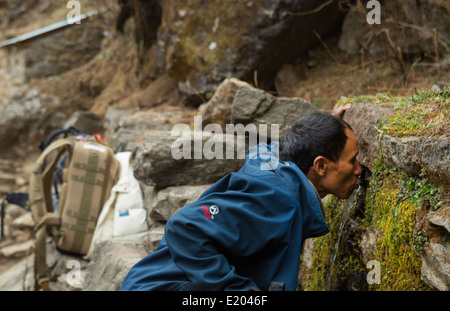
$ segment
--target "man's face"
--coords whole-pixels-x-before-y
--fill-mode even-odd
[[[336,163],[328,160],[326,173],[321,182],[324,189],[329,193],[334,195],[340,199],[348,199],[357,186],[360,181],[358,177],[362,172],[361,167],[356,159],[358,152],[358,145],[355,133],[351,129],[346,128],[347,141],[343,151],[341,153],[340,157]]]

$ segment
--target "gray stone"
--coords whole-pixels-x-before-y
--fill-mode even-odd
[[[0,249],[0,255],[7,258],[18,258],[23,257],[28,254],[28,253],[34,244],[33,240],[28,240],[28,241],[16,244],[14,244],[4,247]]]
[[[0,110],[0,150],[3,155],[17,153],[21,155],[30,151],[26,149],[31,147],[36,151],[36,143],[45,139],[50,132],[62,126],[66,117],[59,109],[61,109],[60,101],[57,97],[41,93],[36,89],[31,89],[23,93],[19,92],[15,93]]]
[[[370,168],[374,166],[378,157],[378,139],[379,133],[377,130],[378,122],[382,119],[388,117],[395,112],[391,109],[382,107],[375,105],[370,105],[362,103],[353,104],[351,108],[345,112],[344,119],[353,129],[358,139],[359,154],[358,161],[362,164]]]
[[[20,291],[24,290],[28,291],[30,290],[34,290],[34,274],[33,270],[34,264],[34,254],[32,254],[23,259],[7,270],[0,275],[0,291]]]
[[[383,135],[380,140],[380,147],[385,163],[392,165],[403,171],[408,175],[417,176],[424,169],[430,181],[435,184],[449,186],[450,184],[450,137],[428,138],[430,137],[410,137],[400,138],[387,135]]]
[[[115,107],[109,107],[107,110],[104,118],[106,130],[105,133],[105,138],[112,143],[113,137],[122,127],[121,123],[123,118],[132,114],[133,114],[133,110],[131,109],[122,109]]]
[[[239,87],[243,86],[252,87],[247,83],[234,78],[229,79],[225,79],[219,86],[215,92],[213,96],[202,108],[201,114],[203,118],[203,125],[211,123],[219,124],[224,128],[226,124],[231,123],[231,113],[233,101],[236,93]]]
[[[69,255],[71,254],[62,253],[56,249],[55,244],[51,243],[52,239],[48,238],[46,258],[47,264],[49,271],[50,284],[49,284],[51,291],[61,291],[72,290],[77,289],[78,291],[82,284],[76,284],[76,286],[71,285],[71,279],[66,277],[69,273],[73,272],[77,273],[82,271],[86,269],[88,261],[79,256]],[[80,279],[76,281],[82,282],[84,280],[80,278]],[[77,278],[80,275],[76,275]]]
[[[313,259],[314,252],[314,248],[316,239],[312,238],[305,240],[302,247],[300,266],[299,269],[298,282],[300,289],[303,285],[303,282],[306,281],[311,274],[314,268],[314,257]]]
[[[126,241],[121,241],[116,239],[111,241],[103,241],[97,244],[92,259],[86,268],[85,278],[82,289],[85,291],[115,291],[119,290],[121,284],[131,267],[148,254],[146,246],[142,243]]]
[[[149,239],[150,245],[154,251],[157,248],[161,241],[163,237],[165,232],[164,229],[165,229],[164,226],[163,226],[159,225],[161,226],[156,226],[151,229],[149,233]]]
[[[92,134],[102,133],[104,130],[103,120],[100,116],[95,114],[88,111],[83,110],[74,112],[70,118],[64,123],[63,127],[66,128],[73,127],[80,131],[86,132]]]
[[[367,24],[366,20],[366,16],[359,11],[354,10],[348,13],[345,18],[342,27],[342,31],[340,36],[338,45],[339,49],[351,55],[357,54],[361,46],[360,42],[361,32],[362,27]]]
[[[162,110],[158,107],[150,109],[137,110],[131,109],[109,108],[105,116],[106,132],[105,136],[108,142],[114,146],[121,144],[125,144],[126,150],[132,151],[136,148],[141,148],[141,144],[145,141],[147,136],[154,131],[170,131],[175,124],[186,123],[190,123],[193,119],[187,119],[189,114],[183,106],[175,106],[169,107],[165,106]]]
[[[438,226],[443,227],[449,232],[450,232],[450,207],[448,204],[447,206],[443,206],[439,208],[439,209],[435,211],[429,212],[426,218],[431,224]]]
[[[269,131],[272,125],[279,125],[279,136],[281,137],[297,119],[304,115],[317,111],[317,108],[301,98],[278,98],[262,90],[243,86],[238,89],[233,102],[231,122],[234,124],[242,123],[244,125],[253,124],[257,126],[266,123]]]
[[[441,244],[430,242],[425,246],[423,255],[422,260],[421,279],[430,286],[439,290],[444,291],[450,291],[450,253],[449,248]]]
[[[375,258],[376,258],[377,246],[378,240],[380,236],[380,232],[374,227],[369,227],[362,232],[361,239],[360,238],[359,245],[361,250],[363,262],[366,263]]]
[[[5,212],[3,222],[3,228],[6,239],[11,239],[17,242],[24,242],[23,237],[19,231],[23,231],[16,228],[12,225],[14,221],[22,216],[27,213],[25,209],[17,205],[5,203]],[[24,236],[30,236],[31,232],[27,232],[29,233]]]
[[[33,230],[35,225],[35,221],[33,220],[31,212],[25,212],[25,213],[20,216],[19,216],[12,221],[11,226],[13,229],[18,230]]]
[[[185,136],[172,136],[170,132],[158,132],[154,131],[149,133],[146,139],[136,157],[134,174],[136,178],[148,185],[155,186],[160,189],[172,186],[182,185],[209,184],[215,182],[230,172],[237,171],[246,160],[237,156],[236,151],[241,151],[245,158],[245,146],[242,147],[236,139],[231,135],[216,134],[212,135],[205,132],[198,132],[194,136],[193,132]],[[175,159],[171,151],[173,147],[177,152],[183,148],[176,148],[183,145],[191,146],[191,152],[186,152],[187,156],[179,159]],[[222,146],[222,152],[216,152],[224,157],[221,159],[215,156],[211,149],[205,147],[208,142],[217,146]],[[199,156],[199,159],[194,159],[196,152]],[[231,154],[231,150],[235,150],[235,154]],[[195,138],[199,135],[199,139]]]

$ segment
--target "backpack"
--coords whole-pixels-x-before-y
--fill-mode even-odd
[[[110,146],[103,143],[100,136],[96,135],[90,136],[71,128],[56,132],[50,136],[46,142],[40,145],[42,151],[35,164],[30,178],[29,203],[33,218],[36,222],[35,233],[36,242],[35,247],[35,286],[37,290],[49,290],[49,280],[46,259],[47,236],[52,236],[59,251],[76,255],[84,255],[88,252],[98,217],[105,202],[108,198],[117,178],[120,164],[114,156],[114,152]],[[63,132],[66,137],[53,141],[51,140]]]

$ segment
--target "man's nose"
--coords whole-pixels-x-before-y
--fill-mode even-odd
[[[356,165],[354,173],[358,176],[362,174],[362,168],[359,162],[360,161],[356,161]]]

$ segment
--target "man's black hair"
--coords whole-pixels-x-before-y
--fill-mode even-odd
[[[347,136],[345,132],[345,128],[352,129],[347,123],[340,118],[324,112],[316,112],[303,116],[297,120],[280,140],[280,159],[284,161],[290,161],[295,163],[301,169],[304,174],[307,174],[314,161],[317,156],[323,156],[336,163],[340,157],[341,153],[345,146],[347,140]]]

